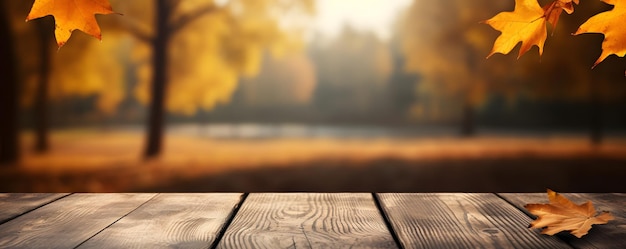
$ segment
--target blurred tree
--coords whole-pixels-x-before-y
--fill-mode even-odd
[[[587,102],[588,110],[580,110],[581,117],[587,117],[582,120],[588,120],[590,140],[593,144],[598,144],[602,141],[603,133],[603,107],[610,103],[624,98],[626,91],[625,79],[623,75],[623,63],[616,63],[619,59],[613,55],[593,69],[590,68],[601,52],[602,35],[587,35],[571,36],[584,21],[595,14],[608,10],[610,6],[599,1],[582,1],[573,14],[562,17],[552,35],[547,42],[540,62],[535,58],[527,59],[522,57],[516,67],[521,69],[519,77],[525,80],[523,91],[531,98],[565,101],[570,102]]]
[[[18,41],[15,52],[19,54],[19,72],[22,79],[20,90],[21,105],[32,108],[35,138],[34,149],[38,152],[44,152],[49,149],[48,132],[51,122],[50,117],[60,114],[50,115],[51,109],[63,99],[80,97],[87,98],[98,96],[97,101],[98,107],[101,112],[109,114],[113,113],[117,104],[123,96],[122,88],[123,80],[118,72],[125,66],[120,59],[118,45],[123,43],[119,32],[107,28],[105,42],[100,42],[77,31],[69,42],[73,45],[58,50],[54,37],[54,18],[50,16],[24,23],[24,18],[32,6],[33,0],[28,1],[11,1],[8,7],[11,11],[11,17],[15,30],[14,35]]]
[[[0,86],[0,119],[2,120],[0,123],[0,164],[17,162],[19,156],[18,125],[18,82],[16,66],[16,58],[14,52],[13,36],[12,34],[8,10],[6,3],[10,0],[2,0],[0,4],[2,6],[0,14],[0,50],[0,75],[2,75],[4,80]]]
[[[285,45],[293,42],[293,38],[282,30],[287,23],[282,23],[275,17],[280,16],[285,17],[286,13],[313,13],[313,0],[290,1],[286,0],[240,0],[218,1],[166,0],[143,1],[118,1],[113,3],[117,11],[125,13],[129,16],[137,16],[136,20],[124,20],[125,25],[139,40],[148,44],[147,48],[136,53],[139,58],[152,57],[141,71],[139,87],[136,93],[139,99],[150,104],[146,147],[144,155],[148,158],[158,155],[161,151],[165,113],[165,109],[188,114],[194,114],[198,107],[209,109],[213,108],[217,102],[227,102],[235,88],[238,74],[251,75],[257,74],[262,50],[267,47],[272,47],[275,53],[280,53]],[[167,84],[175,78],[175,84]]]
[[[56,43],[53,37],[53,26],[51,22],[44,22],[43,20],[36,23],[39,39],[40,46],[39,49],[40,53],[39,60],[39,77],[37,81],[34,108],[35,141],[35,151],[41,153],[47,152],[49,149],[48,134],[49,126],[49,90],[51,67],[52,61],[50,53],[54,50]]]
[[[405,33],[403,29],[406,16],[406,11],[402,11],[396,18],[394,22],[392,36],[389,45],[391,53],[392,63],[392,70],[389,81],[389,89],[392,106],[391,110],[394,115],[404,118],[410,118],[410,111],[412,106],[416,104],[416,93],[420,78],[418,74],[405,71],[406,61],[406,57],[407,57],[403,51],[403,44]]]
[[[406,15],[403,27],[403,50],[407,58],[405,66],[405,70],[421,75],[420,84],[417,91],[421,112],[428,107],[433,108],[437,111],[438,102],[442,102],[448,106],[456,105],[463,106],[458,109],[461,113],[461,134],[466,135],[474,134],[474,109],[486,99],[488,93],[498,91],[512,91],[505,88],[511,88],[511,84],[497,86],[496,82],[501,83],[510,73],[505,61],[496,59],[485,61],[485,57],[491,46],[492,36],[495,40],[495,34],[485,25],[480,25],[478,21],[487,19],[496,11],[512,6],[513,2],[503,1],[475,0],[477,1],[452,0],[450,1],[414,1]]]
[[[372,118],[372,114],[381,114],[388,109],[385,91],[392,71],[392,61],[389,48],[372,33],[359,31],[349,26],[345,26],[339,36],[327,42],[320,38],[315,41],[310,53],[315,65],[318,82],[315,92],[315,106],[322,112],[328,115],[330,119],[337,121],[349,119],[355,119]]]
[[[313,97],[317,82],[313,62],[303,51],[297,51],[281,57],[276,57],[267,52],[262,55],[262,65],[258,74],[253,77],[240,79],[237,88],[228,104],[214,109],[209,115],[214,118],[229,122],[253,122],[257,123],[296,122],[304,122],[317,119],[312,103]]]
[[[257,109],[270,109],[279,108],[282,106],[296,106],[308,104],[311,100],[316,85],[315,70],[312,62],[305,54],[294,54],[278,58],[274,58],[266,52],[263,56],[262,68],[258,75],[249,79],[243,79],[239,86],[240,98],[239,102],[248,108]]]
[[[54,24],[52,18],[47,18],[37,21],[32,25],[28,25],[24,24],[24,17],[32,5],[35,0],[27,0],[25,1],[12,1],[5,7],[11,11],[10,18],[14,27],[13,37],[19,42],[15,47],[18,58],[18,72],[21,78],[20,83],[22,86],[20,90],[20,94],[22,105],[26,102],[35,102],[27,104],[34,104],[33,122],[35,127],[35,142],[34,151],[41,153],[48,150],[48,111],[49,106],[48,91],[52,60],[51,54],[56,46],[54,38]],[[30,79],[32,84],[31,88],[25,87]],[[30,95],[31,100],[25,100],[25,95]],[[31,91],[34,93],[22,94],[26,91]]]
[[[497,12],[513,10],[514,1],[468,1],[455,0],[445,2],[415,1],[408,13],[405,26],[404,48],[407,55],[407,70],[420,73],[423,77],[418,94],[428,99],[438,95],[445,96],[444,101],[449,102],[460,101],[462,106],[462,134],[471,134],[474,129],[472,124],[476,106],[486,100],[489,95],[501,94],[510,99],[522,96],[529,98],[556,101],[585,101],[589,103],[588,113],[592,142],[598,143],[602,136],[602,104],[624,97],[623,73],[619,73],[618,64],[610,62],[613,58],[591,70],[592,63],[599,55],[602,36],[586,35],[572,37],[578,26],[591,16],[611,7],[598,1],[584,1],[577,7],[573,15],[564,15],[555,31],[551,26],[548,31],[554,34],[546,44],[542,58],[535,52],[527,53],[518,60],[513,56],[495,55],[485,60],[483,55],[488,54],[498,33],[476,22],[493,17]],[[543,5],[549,1],[540,1]],[[558,113],[552,115],[558,117]]]

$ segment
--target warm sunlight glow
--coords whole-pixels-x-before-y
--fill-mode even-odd
[[[391,30],[389,28],[397,17],[399,12],[410,5],[411,0],[395,0],[391,1],[379,0],[319,0],[316,1],[317,15],[314,21],[314,28],[316,32],[319,32],[326,36],[336,36],[341,30],[343,26],[347,24],[358,30],[363,30],[372,31],[381,39],[389,39]]]
[[[606,44],[617,41],[626,19],[618,13],[626,8],[612,3],[621,1],[534,0],[88,0],[33,0],[25,1],[0,1],[0,168],[0,192],[237,192],[462,192],[543,192],[547,187],[564,192],[626,192],[626,83],[624,58],[610,56],[592,70],[593,61],[601,54],[622,54],[619,45],[607,50]],[[510,26],[511,19],[491,18],[515,9],[516,5],[534,3],[529,20],[541,19],[538,33],[548,35],[545,53],[530,52],[518,59],[498,53],[486,59],[493,47],[501,45],[498,25]],[[65,18],[75,24],[91,21],[88,30],[75,32],[60,50],[54,35]],[[110,3],[115,14],[98,16],[77,14],[76,2],[87,5]],[[37,2],[56,10],[52,15],[23,22]],[[593,32],[610,17],[614,33],[606,32],[604,44],[600,33],[573,37],[572,33]],[[505,47],[515,54],[525,50],[516,45],[519,37],[510,38]],[[600,23],[586,29],[585,21],[598,14]]]

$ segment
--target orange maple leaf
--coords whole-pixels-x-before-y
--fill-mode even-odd
[[[542,230],[541,234],[553,235],[562,231],[570,231],[570,233],[579,238],[587,234],[593,224],[605,224],[609,221],[615,218],[608,212],[602,212],[597,215],[595,209],[590,201],[580,205],[575,204],[565,197],[549,189],[547,191],[550,204],[528,204],[524,206],[527,210],[539,218],[532,222],[530,228],[546,228]]]
[[[50,15],[54,16],[55,22],[55,34],[58,46],[60,47],[64,45],[70,37],[72,32],[77,29],[82,31],[98,39],[101,39],[101,31],[95,18],[95,14],[110,14],[115,13],[112,8],[108,0],[36,0],[34,3],[26,21]]]
[[[536,0],[515,0],[515,7],[513,12],[502,12],[490,19],[483,22],[497,30],[502,32],[495,42],[492,50],[488,57],[496,53],[508,54],[519,42],[522,42],[518,58],[530,49],[534,45],[538,46],[540,55],[542,54],[545,41],[547,36],[544,11],[540,6]]]
[[[613,9],[609,11],[603,12],[592,17],[582,24],[574,34],[576,35],[584,33],[600,33],[604,34],[605,38],[602,44],[602,53],[594,64],[594,67],[612,54],[622,57],[626,55],[626,30],[623,25],[626,23],[626,0],[601,0],[604,2],[611,5],[615,5]]]
[[[550,23],[554,29],[563,10],[570,14],[574,12],[574,4],[578,4],[580,0],[556,0],[542,8],[536,0],[515,0],[515,8],[513,12],[501,12],[489,20],[483,21],[502,33],[496,40],[492,50],[488,57],[496,53],[508,54],[519,42],[522,42],[518,57],[520,57],[534,46],[538,46],[540,56],[543,52],[543,48],[547,35],[546,22]]]

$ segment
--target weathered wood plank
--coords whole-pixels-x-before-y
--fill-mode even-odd
[[[0,225],[0,248],[71,248],[75,247],[133,210],[154,196],[154,194],[74,194],[67,197],[51,203]]]
[[[15,217],[23,214],[63,197],[68,195],[66,192],[65,194],[59,193],[0,193],[0,224],[1,224]]]
[[[409,193],[405,194],[395,193],[378,194],[383,209],[397,234],[404,248],[571,248],[567,245],[555,238],[550,238],[538,236],[527,228],[529,217],[495,195],[491,194],[465,194],[447,193],[427,194]]]
[[[236,205],[240,202],[242,194],[233,193],[195,194],[160,194],[80,246],[86,248],[208,248],[214,241],[219,231],[228,219]]]
[[[577,248],[626,248],[626,193],[595,193],[591,194],[569,193],[565,193],[564,196],[578,204],[584,203],[588,200],[592,201],[597,211],[609,211],[614,215],[615,219],[607,224],[601,225],[594,225],[587,235],[579,239],[565,232],[558,234],[558,237]],[[524,210],[523,206],[529,203],[548,203],[548,199],[546,193],[528,193],[522,194],[518,193],[512,194],[502,193],[501,196],[521,209]],[[535,230],[538,235],[541,230]],[[528,216],[535,217],[527,212]]]
[[[348,194],[340,193],[283,193],[279,194],[253,193],[246,200],[220,242],[217,248],[365,248],[396,248],[396,244],[386,226],[382,216],[376,206],[371,194],[363,193]]]

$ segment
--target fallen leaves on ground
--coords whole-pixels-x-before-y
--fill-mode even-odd
[[[549,189],[547,191],[550,204],[528,204],[524,206],[528,211],[539,217],[532,222],[530,228],[544,228],[541,233],[549,235],[553,235],[562,231],[570,231],[570,233],[579,238],[587,234],[593,224],[605,224],[614,218],[609,212],[603,211],[598,215],[590,200],[580,205],[575,204],[565,197]]]
[[[26,20],[30,20],[50,15],[54,16],[56,29],[55,34],[58,46],[61,47],[67,42],[70,37],[72,32],[77,29],[82,31],[98,39],[101,39],[101,31],[95,18],[95,14],[110,14],[114,13],[108,0],[36,0],[33,5],[31,10]]]

